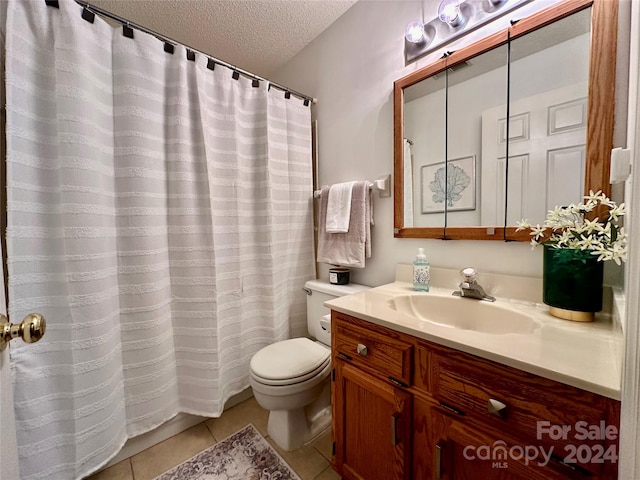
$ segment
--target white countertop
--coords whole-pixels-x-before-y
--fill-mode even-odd
[[[430,292],[415,292],[409,282],[396,282],[325,302],[328,308],[401,332],[474,355],[617,400],[621,399],[621,373],[623,353],[623,337],[619,326],[607,315],[597,316],[593,323],[573,322],[555,318],[549,314],[547,305],[497,297],[496,305],[533,316],[541,326],[531,333],[489,334],[443,326],[415,318],[397,311],[390,306],[389,299],[405,294],[451,296],[452,289],[432,288]],[[478,300],[460,298],[461,302],[477,302]]]

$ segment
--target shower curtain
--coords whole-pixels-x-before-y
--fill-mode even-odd
[[[178,44],[170,54],[156,38],[137,31],[131,39],[96,16],[92,24],[81,17],[82,8],[71,0],[60,0],[58,9],[39,1],[9,1],[6,32],[7,159],[9,310],[13,319],[37,310],[47,318],[48,331],[39,344],[14,343],[11,348],[21,479],[73,479],[89,474],[113,457],[128,438],[151,430],[180,412],[217,417],[226,399],[248,387],[249,359],[263,345],[306,333],[304,281],[314,276],[312,224],[311,134],[309,108],[296,98],[285,99],[283,92],[243,77],[232,78],[232,71],[219,65],[211,70],[202,54],[188,60],[186,49]]]

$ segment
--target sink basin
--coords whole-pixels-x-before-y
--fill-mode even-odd
[[[498,302],[492,303],[453,296],[411,294],[407,295],[400,295],[389,300],[389,305],[392,309],[416,319],[440,326],[497,335],[512,334],[525,334],[532,333],[540,327],[540,323],[530,316],[519,312],[511,308],[500,306]]]

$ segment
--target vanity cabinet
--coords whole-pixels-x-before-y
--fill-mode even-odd
[[[350,480],[384,479],[395,480],[407,480],[411,478],[410,462],[411,454],[412,394],[405,388],[411,380],[411,364],[413,344],[399,339],[397,335],[385,335],[356,325],[340,314],[341,320],[332,324],[333,363],[334,367],[332,396],[334,437],[341,440],[335,442],[334,462],[343,477]]]
[[[617,463],[620,402],[384,327],[332,310],[333,403],[334,467],[345,480],[408,479],[422,480],[433,479],[454,480],[493,479],[516,480],[617,479]]]

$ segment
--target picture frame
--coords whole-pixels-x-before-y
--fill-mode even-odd
[[[421,166],[421,214],[441,213],[445,212],[445,202],[447,202],[446,212],[476,210],[476,155],[453,159],[448,161],[446,170],[449,178],[449,189],[444,186],[445,172],[445,162]]]

